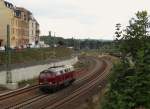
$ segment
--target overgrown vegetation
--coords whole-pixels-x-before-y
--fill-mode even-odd
[[[55,58],[70,57],[72,55],[73,51],[71,49],[63,47],[58,47],[54,48],[34,48],[36,49],[30,48],[19,51],[12,51],[11,54],[11,60],[12,64],[17,63],[17,64],[19,63],[23,63],[35,61],[38,61]],[[0,65],[2,65],[6,63],[6,53],[4,52],[0,52]]]
[[[108,87],[108,90],[105,95],[105,98],[102,103],[102,109],[150,109],[150,36],[149,32],[150,26],[149,27],[150,21],[149,23],[148,15],[146,11],[141,11],[143,12],[138,12],[136,13],[136,17],[131,19],[129,22],[129,27],[128,25],[124,31],[120,30],[121,24],[117,24],[116,27],[117,28],[116,35],[116,43],[120,46],[120,50],[122,54],[122,57],[121,62],[114,66],[110,80],[110,83]]]

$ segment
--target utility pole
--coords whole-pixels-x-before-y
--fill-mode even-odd
[[[7,79],[7,84],[12,83],[12,79],[11,66],[10,67],[11,63],[11,55],[10,42],[10,25],[7,25],[7,40],[6,51],[7,61],[7,65],[6,63],[7,67],[6,65],[7,71],[7,76],[6,81]]]
[[[51,31],[49,31],[49,37],[51,37]]]
[[[75,51],[75,40],[73,36],[73,45]]]
[[[79,38],[78,41],[79,47],[78,45],[79,48],[78,48],[80,52],[80,40]]]
[[[54,47],[53,52],[54,58],[55,56],[55,31],[54,34],[53,46]]]
[[[80,51],[80,39],[77,39],[77,55],[79,55]]]
[[[73,41],[74,51],[73,56],[77,55],[76,54],[76,40],[73,36]]]

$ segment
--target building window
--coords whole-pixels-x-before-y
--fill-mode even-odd
[[[17,17],[20,17],[21,15],[21,14],[20,10],[16,10],[16,12],[15,12]]]
[[[14,28],[12,28],[12,34],[14,34]]]
[[[26,22],[26,15],[24,15],[24,19]]]
[[[16,35],[18,33],[18,29],[16,29]]]
[[[13,24],[13,19],[11,22],[12,26]]]
[[[17,25],[17,19],[16,21],[16,27]]]
[[[2,45],[2,40],[0,38],[0,48]]]

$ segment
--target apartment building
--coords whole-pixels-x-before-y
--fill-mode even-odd
[[[30,19],[34,17],[33,16],[32,13],[28,10],[24,8],[20,7],[17,7],[10,3],[6,1],[2,0],[0,0],[0,46],[4,46],[6,45],[7,31],[6,26],[9,25],[10,25],[10,42],[11,47],[24,47],[28,45],[32,42],[34,42],[36,41],[36,37],[39,37],[39,34],[37,34],[37,31],[39,31],[39,25],[35,19]]]
[[[10,3],[5,2],[2,0],[0,0],[0,46],[5,46],[6,45],[7,31],[7,27],[6,29],[7,25],[7,24],[11,26],[13,21],[13,15],[14,13],[13,8],[14,8],[12,4]],[[10,33],[11,35],[11,30]],[[12,37],[11,38],[12,40]],[[11,42],[12,44],[12,41]]]

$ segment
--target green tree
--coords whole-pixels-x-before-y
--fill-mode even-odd
[[[149,27],[150,21],[149,23],[148,15],[146,11],[136,12],[136,18],[132,18],[129,22],[129,26],[127,26],[123,33],[119,34],[120,35],[116,34],[116,38],[121,42],[120,45],[120,51],[122,52],[123,56],[122,60],[119,64],[115,65],[112,74],[110,81],[110,84],[107,92],[106,93],[105,99],[103,103],[103,109],[138,109],[139,107],[143,107],[143,109],[150,109],[150,44]]]

